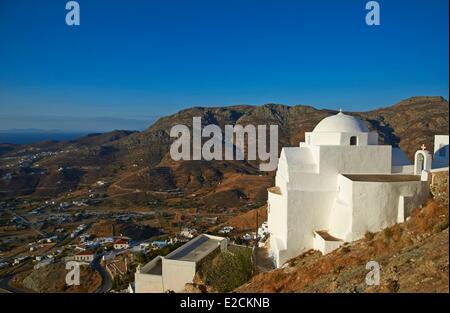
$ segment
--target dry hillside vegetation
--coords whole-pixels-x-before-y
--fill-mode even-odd
[[[12,282],[15,286],[40,293],[55,293],[59,292],[78,293],[91,293],[101,286],[101,277],[98,272],[88,266],[80,266],[80,282],[83,282],[78,286],[68,286],[65,282],[65,278],[68,272],[65,268],[65,264],[61,263],[53,264],[34,270],[23,272],[15,276]]]

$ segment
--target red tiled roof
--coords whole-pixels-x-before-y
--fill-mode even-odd
[[[126,244],[129,242],[127,240],[123,239],[119,239],[115,241],[115,244]]]

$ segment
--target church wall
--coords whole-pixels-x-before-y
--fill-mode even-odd
[[[268,227],[270,231],[270,239],[271,253],[277,267],[281,257],[284,261],[283,254],[286,247],[287,231],[287,184],[286,179],[282,176],[283,171],[278,171],[275,180],[275,186],[279,187],[282,194],[280,195],[270,192],[268,192]]]
[[[368,133],[368,145],[378,145],[379,143],[379,137],[377,132],[375,131],[373,131]]]
[[[304,251],[313,248],[314,244],[314,231],[328,229],[328,219],[333,201],[336,196],[336,191],[327,192],[319,191],[312,192],[302,191],[294,191],[290,190],[288,194],[287,235],[287,250],[285,257],[288,258],[295,256]]]
[[[397,222],[400,196],[405,196],[409,198],[405,205],[405,218],[410,214],[413,209],[419,207],[428,197],[428,182],[420,181],[410,181],[408,182],[353,182],[353,201],[352,212],[353,221],[351,238],[347,238],[347,240],[357,240],[363,237],[367,231],[376,232],[393,225]]]
[[[333,204],[331,212],[329,218],[329,233],[333,236],[340,239],[347,240],[348,235],[352,229],[352,215],[353,193],[353,185],[351,180],[342,175],[338,175],[338,194]]]
[[[285,180],[288,180],[289,176],[288,174],[288,170],[287,166],[286,161],[284,158],[280,157],[278,163],[276,175],[276,179],[280,176],[284,177]],[[277,182],[275,182],[275,185],[278,186]]]
[[[340,145],[343,146],[350,146],[350,139],[352,136],[356,136],[357,138],[357,146],[364,146],[368,145],[368,133],[341,133],[340,141]]]
[[[316,159],[319,163],[319,173],[310,172],[289,172],[289,189],[294,190],[298,189],[308,191],[320,190],[329,191],[337,191],[337,175],[342,173],[347,174],[391,174],[391,146],[321,146],[311,150]]]
[[[359,132],[355,133],[335,132],[320,132],[316,133],[312,132],[310,133],[306,133],[305,137],[305,141],[307,145],[313,145],[322,146],[331,145],[350,146],[350,139],[353,135],[357,137],[357,146],[378,145],[378,133],[369,133]]]
[[[414,165],[399,165],[395,166],[392,166],[392,168],[391,170],[393,174],[413,174],[414,172]]]
[[[269,192],[268,195],[268,203],[269,207],[268,214],[268,227],[270,231],[271,236],[275,236],[281,239],[286,240],[287,236],[287,207],[285,197]]]
[[[294,190],[315,191],[319,190],[330,191],[336,191],[337,178],[336,174],[332,174],[328,173],[324,174],[308,173],[302,173],[295,175],[291,175],[291,178],[288,187],[289,190]]]
[[[321,174],[391,174],[391,146],[386,145],[372,146],[368,146],[322,146],[320,150],[320,159],[319,170]]]
[[[316,133],[312,132],[309,136],[309,144],[312,145],[318,145],[316,146],[325,145],[336,145],[340,144],[341,138],[341,133],[335,132],[329,132]]]

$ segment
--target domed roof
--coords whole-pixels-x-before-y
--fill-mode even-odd
[[[366,125],[358,118],[353,116],[347,115],[341,112],[338,113],[338,114],[331,116],[325,118],[317,124],[313,131],[314,132],[346,132],[350,133],[361,132],[367,132],[369,131]]]

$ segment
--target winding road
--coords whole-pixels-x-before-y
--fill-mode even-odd
[[[0,278],[0,292],[2,291],[8,293],[25,293],[25,291],[14,287],[9,284],[10,280],[12,279],[14,275],[9,275],[1,277]]]
[[[104,267],[100,264],[100,260],[101,256],[99,254],[94,260],[91,265],[93,269],[94,269],[99,272],[101,276],[102,282],[101,286],[97,288],[96,293],[106,293],[110,291],[112,287],[112,280],[110,276]]]

